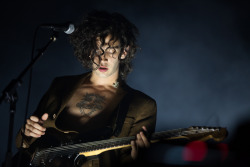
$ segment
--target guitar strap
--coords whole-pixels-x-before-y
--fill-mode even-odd
[[[132,99],[132,94],[129,90],[128,92],[124,97],[120,103],[118,107],[117,115],[115,123],[113,130],[113,135],[117,137],[120,133],[122,129],[123,123],[124,125],[125,118],[129,109],[130,103]]]

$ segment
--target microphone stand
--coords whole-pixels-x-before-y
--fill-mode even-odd
[[[13,134],[14,118],[16,110],[16,104],[18,99],[17,90],[16,92],[17,87],[21,86],[22,80],[22,78],[35,63],[43,54],[48,47],[51,43],[56,41],[56,36],[54,32],[47,44],[41,49],[40,50],[37,56],[33,59],[31,61],[26,67],[20,74],[17,78],[12,80],[3,91],[1,96],[0,99],[0,104],[4,101],[10,103],[10,114],[9,125],[8,142],[6,156],[4,164],[3,162],[3,167],[11,167],[12,165],[12,161],[11,163],[12,157],[12,140]]]

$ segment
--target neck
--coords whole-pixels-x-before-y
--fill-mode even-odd
[[[118,78],[118,73],[110,76],[108,77],[103,77],[99,76],[92,72],[90,79],[90,82],[95,85],[111,86],[115,85],[113,84],[117,82]]]

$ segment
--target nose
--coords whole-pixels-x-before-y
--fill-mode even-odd
[[[105,52],[100,56],[101,61],[107,61],[108,60]]]

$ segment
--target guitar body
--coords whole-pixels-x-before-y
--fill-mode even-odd
[[[44,150],[48,148],[60,147],[64,145],[71,145],[76,143],[77,142],[85,142],[88,140],[86,139],[80,139],[79,135],[76,133],[65,133],[57,130],[53,128],[48,128],[46,132],[46,135],[39,138],[31,144],[32,145],[28,148],[21,148],[18,152],[13,158],[12,163],[12,167],[46,167],[75,167],[74,163],[76,155],[69,155],[65,156],[59,155],[52,158],[52,159],[44,157],[41,157],[41,160],[36,164],[33,163],[35,157],[39,151]]]
[[[13,158],[12,163],[12,167],[80,167],[80,165],[82,165],[86,159],[83,155],[75,154],[66,154],[68,155],[59,154],[58,156],[54,156],[51,158],[50,158],[46,156],[43,157],[42,155],[39,160],[40,161],[33,162],[36,160],[34,159],[38,154],[39,156],[39,150],[43,150],[47,148],[42,149],[37,146],[37,149],[32,143],[32,147],[28,148],[23,148],[20,150],[18,152]]]
[[[24,149],[20,151],[13,157],[12,166],[13,167],[80,167],[80,163],[84,163],[85,158],[82,156],[80,160],[78,156],[63,157],[57,156],[59,157],[54,157],[53,159],[49,159],[43,160],[38,164],[36,165],[32,163],[33,161],[34,156],[36,153],[37,152],[31,153],[30,153],[29,149]]]

